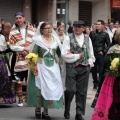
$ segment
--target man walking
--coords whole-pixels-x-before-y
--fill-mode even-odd
[[[110,43],[110,39],[108,33],[103,31],[104,23],[104,21],[102,20],[98,20],[97,22],[96,31],[91,31],[90,36],[90,37],[92,41],[94,53],[96,60],[94,64],[94,66],[91,71],[92,71],[93,83],[94,84],[93,87],[94,90],[97,89],[97,85],[99,87],[101,83],[103,78],[104,62],[104,57],[107,51],[111,44]],[[97,70],[99,73],[99,81],[97,78]]]
[[[28,71],[27,68],[28,63],[27,62],[25,59],[25,56],[28,54],[29,48],[32,42],[32,37],[34,34],[34,30],[32,26],[27,22],[25,20],[24,14],[21,12],[17,12],[15,15],[15,23],[11,29],[9,37],[10,43],[10,48],[14,51],[16,51],[16,60],[14,70],[16,74],[20,79],[20,81],[18,81],[16,85],[16,90],[18,95],[19,103],[18,101],[18,106],[23,106],[22,89],[22,82],[24,79],[27,80]]]
[[[90,39],[87,35],[83,34],[83,32],[85,29],[85,25],[84,21],[74,21],[73,26],[73,33],[69,35],[69,36],[63,43],[62,50],[61,54],[66,63],[66,80],[65,85],[66,89],[64,95],[65,93],[65,108],[64,117],[67,119],[71,118],[70,117],[70,104],[75,94],[76,98],[76,113],[75,120],[83,120],[82,114],[83,116],[85,113],[86,98],[88,85],[88,81],[90,69],[93,65],[93,63],[95,60],[95,58],[93,52],[92,44]]]

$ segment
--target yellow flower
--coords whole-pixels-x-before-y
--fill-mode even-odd
[[[31,62],[36,63],[38,60],[38,55],[34,53],[30,53],[24,58],[27,60]]]
[[[9,42],[6,42],[7,45],[9,45]]]
[[[113,70],[117,70],[118,66],[117,63],[118,65],[119,59],[120,58],[114,58],[111,63],[110,69]]]

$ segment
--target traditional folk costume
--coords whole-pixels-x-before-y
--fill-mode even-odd
[[[70,105],[72,100],[74,96],[75,94],[76,96],[76,115],[79,114],[80,114],[84,115],[85,113],[86,98],[88,85],[89,74],[90,70],[89,65],[92,67],[95,60],[95,58],[93,52],[92,44],[90,39],[87,35],[83,34],[82,34],[79,36],[78,36],[73,33],[71,34],[70,34],[68,39],[64,40],[62,48],[62,53],[61,51],[62,56],[66,63],[66,80],[65,85],[66,89],[64,95],[65,93],[65,110],[64,117],[68,119],[70,117],[69,113],[70,109]],[[80,55],[81,53],[81,57]],[[78,23],[79,25],[79,22]]]
[[[47,45],[44,41],[44,39],[42,35],[40,33],[40,25],[39,23],[38,29],[35,35],[35,37],[33,37],[34,40],[32,52],[37,53],[39,58],[38,61],[37,65],[38,75],[34,76],[32,72],[30,71],[28,82],[28,99],[27,97],[28,102],[28,106],[36,107],[51,108],[62,108],[63,106],[63,101],[62,97],[63,93],[63,89],[61,77],[59,66],[58,62],[59,62],[58,58],[57,57],[56,51],[58,47],[59,44],[60,46],[60,43],[57,37],[53,35],[52,36],[52,43],[51,45]]]
[[[111,75],[111,73],[109,73],[110,69],[111,61],[115,58],[120,58],[120,45],[116,44],[110,48],[107,53],[106,58],[106,71],[105,69],[106,73],[107,73],[102,85],[99,95],[97,100],[96,105],[94,109],[93,113],[91,117],[91,120],[119,120],[120,118],[120,75],[118,74],[117,77],[113,76],[116,74]],[[118,72],[119,74],[120,73],[119,70]]]
[[[10,41],[10,46],[11,50],[16,52],[16,59],[14,68],[14,72],[16,72],[17,76],[19,76],[21,80],[22,81],[25,79],[27,80],[27,76],[28,70],[27,65],[28,67],[28,63],[25,59],[25,55],[22,53],[24,49],[24,47],[28,47],[29,48],[32,42],[32,36],[34,35],[34,31],[32,26],[28,24],[25,24],[25,28],[19,28],[15,23],[11,29],[9,37]],[[23,102],[22,95],[22,82],[20,82],[18,83],[20,84],[16,84],[16,87],[17,91],[16,89],[19,99],[19,103],[22,103]]]
[[[8,47],[7,47],[6,43],[5,38],[4,36],[0,34],[0,71],[1,69],[0,74],[0,104],[11,104],[16,102],[16,96],[15,94],[14,85],[12,81],[10,70],[9,60],[7,59],[7,55],[6,55]]]

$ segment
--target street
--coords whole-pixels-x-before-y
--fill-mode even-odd
[[[35,117],[35,108],[30,107],[26,107],[28,106],[24,103],[24,107],[17,107],[17,104],[7,105],[0,105],[0,120],[38,120]],[[93,91],[92,88],[93,86],[91,74],[90,73],[89,81],[88,92],[87,97],[86,110],[86,114],[87,115],[83,116],[85,120],[90,120],[90,117],[93,111],[93,108],[90,107],[92,101],[94,97],[94,95],[96,91]],[[52,120],[65,120],[64,115],[63,117],[64,112],[64,108],[62,109],[49,109],[49,115],[51,116]],[[74,98],[71,105],[70,118],[69,120],[75,120],[75,100]]]

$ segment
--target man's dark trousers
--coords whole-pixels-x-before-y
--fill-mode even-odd
[[[87,92],[88,84],[89,74],[90,70],[88,66],[77,65],[79,66],[75,67],[70,67],[66,66],[66,77],[65,88],[66,86],[65,95],[65,112],[69,113],[70,109],[70,105],[72,100],[75,94],[76,96],[76,114],[80,114],[84,115],[85,113],[86,100]]]
[[[99,86],[100,85],[102,81],[104,68],[105,60],[105,56],[103,55],[96,54],[98,55],[95,55],[96,60],[95,61],[94,66],[91,71],[92,72],[93,82],[94,84],[98,84],[98,88]],[[97,72],[99,73],[99,79],[98,81]]]

